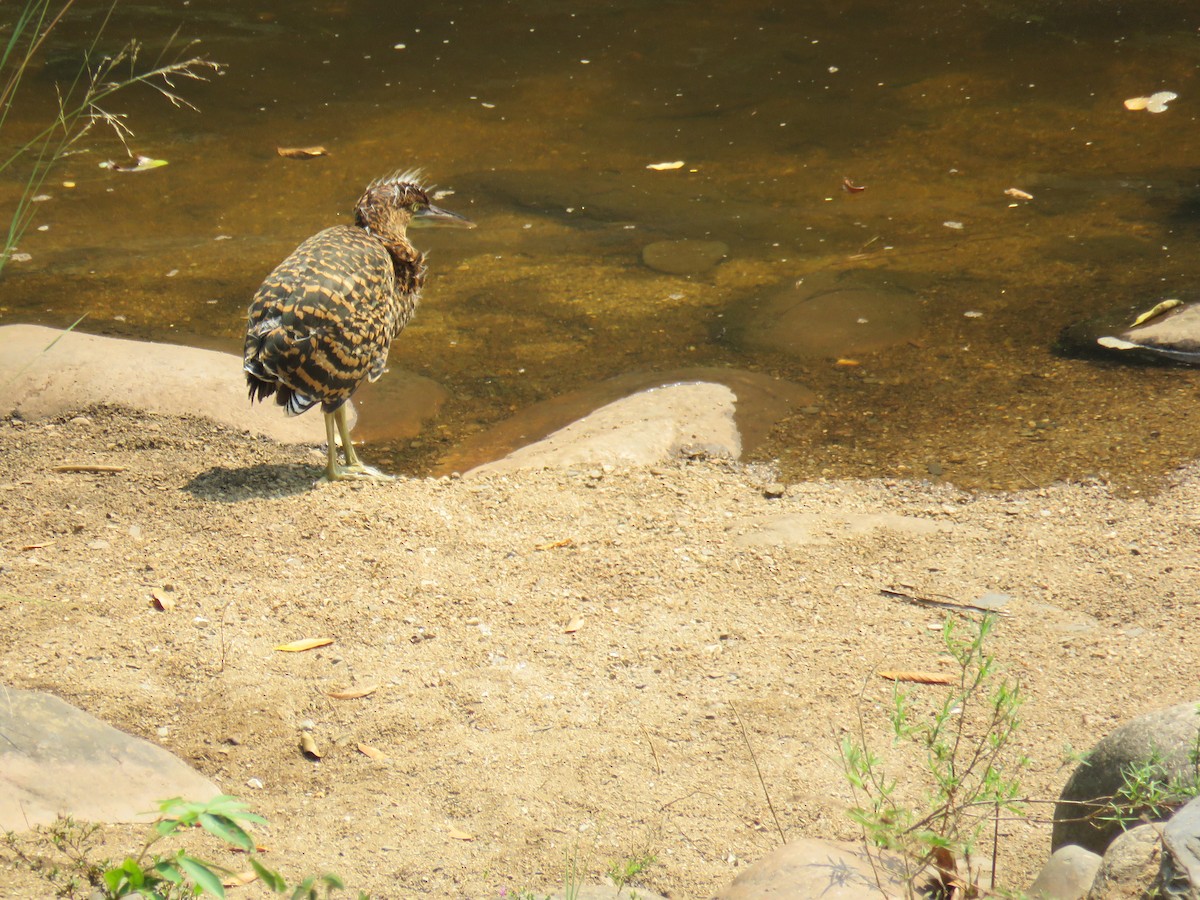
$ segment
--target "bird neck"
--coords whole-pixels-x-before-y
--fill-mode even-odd
[[[398,290],[404,293],[417,293],[423,285],[425,273],[424,255],[411,244],[404,235],[390,240],[380,238],[392,259]]]

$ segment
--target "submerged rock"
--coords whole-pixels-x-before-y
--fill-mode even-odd
[[[729,248],[723,241],[684,240],[657,241],[645,246],[642,252],[642,258],[645,265],[659,272],[678,275],[692,275],[706,272],[728,256]]]
[[[1088,321],[1067,327],[1060,336],[1056,349],[1067,355],[1104,358],[1146,363],[1200,365],[1200,303],[1188,303],[1178,299],[1167,299],[1150,306],[1125,308]]]
[[[887,284],[879,284],[853,273],[842,277],[824,275],[808,276],[762,299],[733,309],[726,317],[730,340],[741,349],[777,351],[801,358],[849,356],[879,351],[919,337],[922,323],[919,299],[912,293]]]

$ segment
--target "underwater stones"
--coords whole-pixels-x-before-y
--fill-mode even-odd
[[[725,242],[684,239],[653,242],[642,249],[642,260],[647,267],[666,274],[683,275],[696,275],[708,271],[729,255],[729,247]]]
[[[1167,299],[1151,305],[1127,308],[1067,327],[1060,336],[1057,349],[1069,355],[1087,356],[1138,362],[1200,365],[1200,303],[1186,303],[1177,299]]]
[[[877,284],[865,279],[818,275],[806,277],[755,302],[743,304],[729,312],[726,317],[729,339],[742,350],[778,352],[801,358],[824,357],[843,357],[879,351],[919,337],[922,325],[919,299],[912,293],[887,284]]]

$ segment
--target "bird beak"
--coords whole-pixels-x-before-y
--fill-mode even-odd
[[[413,216],[410,224],[416,226],[444,226],[468,228],[476,228],[475,224],[462,215],[430,205]]]

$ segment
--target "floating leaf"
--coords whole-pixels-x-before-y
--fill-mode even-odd
[[[292,159],[308,159],[327,155],[328,152],[324,146],[311,146],[309,147],[295,147],[291,148],[277,147],[277,154],[282,157]]]
[[[670,162],[665,162],[649,164],[645,167],[650,170],[663,171],[676,170],[681,168],[685,165],[685,161],[674,161]]]
[[[879,676],[888,680],[935,685],[949,685],[953,683],[953,678],[946,674],[898,670],[900,671],[879,671]]]
[[[386,760],[388,757],[384,752],[370,745],[363,743],[358,743],[357,748],[362,754],[373,760]]]
[[[99,167],[119,172],[129,173],[146,171],[168,165],[168,161],[140,155],[128,161],[115,161],[109,160],[99,163]]]
[[[295,641],[275,647],[275,650],[281,652],[302,652],[331,644],[335,641],[333,638],[309,638]]]
[[[1145,97],[1136,97],[1125,100],[1123,105],[1130,110],[1145,110],[1151,113],[1160,113],[1167,110],[1167,104],[1179,97],[1176,93],[1169,91],[1162,91]]]
[[[1173,298],[1162,301],[1149,310],[1139,315],[1132,324],[1131,327],[1136,327],[1171,310],[1183,305],[1183,301]]]
[[[331,698],[340,700],[355,699],[364,697],[374,693],[379,689],[379,685],[376,684],[343,691],[325,691],[326,695]]]

